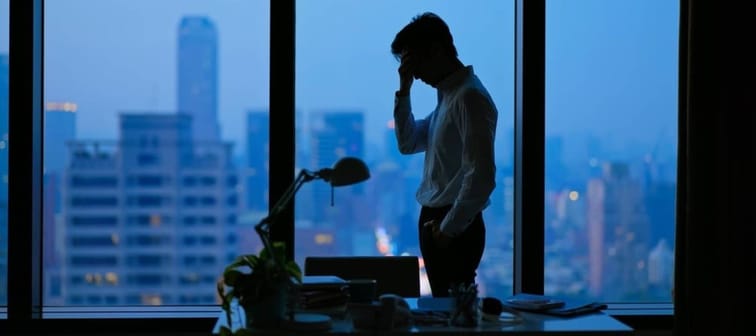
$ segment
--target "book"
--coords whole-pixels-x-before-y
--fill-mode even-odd
[[[543,313],[551,315],[568,317],[569,316],[574,316],[592,313],[601,311],[607,308],[606,304],[594,302],[581,302],[575,301],[573,302],[569,301],[563,306],[558,308],[550,309],[543,311]]]
[[[562,307],[565,303],[564,301],[550,296],[541,295],[524,293],[519,293],[507,298],[504,302],[508,307],[519,309],[533,311],[539,311]]]
[[[607,308],[606,304],[581,300],[570,300],[558,298],[550,296],[524,293],[519,293],[504,300],[503,305],[519,310],[566,317],[598,312]]]
[[[335,290],[340,290],[348,286],[348,282],[340,277],[334,276],[303,276],[302,283],[300,289],[302,291]]]

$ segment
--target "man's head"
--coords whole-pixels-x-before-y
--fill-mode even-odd
[[[401,61],[407,58],[411,58],[414,70],[414,77],[434,86],[443,78],[439,78],[443,70],[441,64],[449,64],[451,60],[456,60],[458,55],[448,26],[440,17],[433,13],[427,12],[414,17],[411,22],[398,32],[391,45],[391,51],[395,58]]]

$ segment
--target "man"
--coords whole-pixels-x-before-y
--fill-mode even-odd
[[[448,297],[450,286],[474,283],[477,269],[485,247],[485,227],[481,213],[489,205],[489,197],[495,186],[494,139],[498,113],[490,96],[470,66],[465,66],[459,59],[449,28],[440,17],[432,13],[425,13],[417,16],[397,34],[391,46],[392,54],[402,62],[399,68],[400,86],[395,95],[394,113],[395,127],[400,153],[407,154],[425,152],[423,178],[416,194],[417,201],[422,205],[419,221],[420,246],[433,297]],[[437,89],[437,106],[426,118],[416,119],[411,110],[410,90],[415,78]]]

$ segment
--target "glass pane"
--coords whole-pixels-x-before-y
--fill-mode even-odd
[[[296,124],[296,168],[314,170],[332,166],[338,158],[349,155],[363,158],[371,171],[371,178],[364,183],[353,186],[335,188],[331,207],[331,188],[320,180],[306,185],[297,194],[295,232],[295,255],[301,266],[306,256],[337,256],[420,255],[418,236],[418,219],[420,208],[415,196],[422,174],[423,154],[403,155],[399,153],[393,122],[394,93],[398,88],[397,62],[391,53],[390,45],[395,36],[413,17],[426,11],[435,12],[449,25],[461,62],[474,66],[475,72],[489,91],[498,110],[498,120],[495,153],[497,168],[497,186],[484,213],[487,233],[486,246],[477,277],[481,294],[502,296],[512,292],[512,253],[513,185],[512,180],[513,114],[513,53],[514,3],[510,1],[448,1],[430,4],[411,1],[366,1],[332,0],[328,1],[298,1],[296,19]],[[423,118],[436,107],[436,90],[416,80],[412,87],[412,108],[416,118]],[[426,295],[431,292],[426,278],[421,270],[421,294]]]
[[[546,48],[546,244],[545,292],[608,302],[670,302],[673,270],[675,185],[676,181],[679,1],[667,0],[620,1],[616,0],[585,0],[581,1],[547,1]]]
[[[8,262],[8,225],[7,221],[8,187],[8,132],[9,62],[9,0],[0,0],[0,138],[0,252],[0,306],[7,306]]]
[[[151,0],[80,0],[45,2],[45,39],[44,262],[44,305],[176,305],[217,304],[215,285],[225,265],[240,253],[255,250],[259,244],[251,227],[260,218],[267,187],[269,8],[269,1]]]

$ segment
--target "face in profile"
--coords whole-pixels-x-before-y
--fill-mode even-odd
[[[432,75],[433,73],[431,65],[430,67],[431,59],[424,55],[417,53],[410,53],[408,52],[403,54],[402,59],[402,63],[406,62],[411,69],[413,78],[420,80],[429,85],[434,86],[435,82]]]

